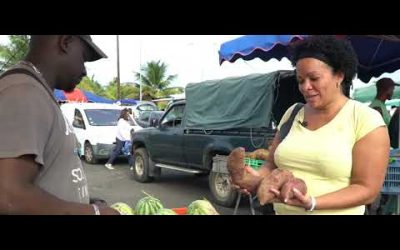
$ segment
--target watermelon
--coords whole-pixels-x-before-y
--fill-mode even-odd
[[[135,209],[138,215],[154,215],[161,209],[163,209],[163,206],[160,200],[150,195],[146,194],[147,196],[139,200],[137,204]]]
[[[154,215],[177,215],[177,213],[170,209],[166,208],[161,208],[163,209],[159,209],[158,212]]]
[[[205,200],[197,200],[191,203],[188,208],[188,214],[191,215],[219,215],[219,214],[215,209],[210,202],[204,199]]]
[[[111,209],[112,208],[116,210],[122,215],[133,215],[135,214],[133,209],[128,205],[126,203],[120,202],[114,203],[116,204],[111,205]]]

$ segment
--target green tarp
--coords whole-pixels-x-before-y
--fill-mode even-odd
[[[217,80],[212,80],[199,83],[188,84],[186,88],[186,123],[187,127],[191,128],[213,130],[217,130],[236,128],[257,128],[268,127],[270,120],[272,107],[274,96],[275,83],[279,75],[278,71],[267,74],[254,74],[241,77],[234,77]]]
[[[353,95],[353,99],[354,99],[361,102],[372,102],[373,100],[376,96],[377,91],[376,89],[376,85],[371,85],[371,86],[359,88],[355,89]],[[400,99],[400,87],[395,87],[394,93],[392,99]]]

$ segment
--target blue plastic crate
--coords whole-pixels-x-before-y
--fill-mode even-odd
[[[387,194],[395,194],[400,195],[400,165],[399,158],[396,158],[398,159],[394,162],[388,165],[387,173],[385,179],[383,187],[381,191],[382,193]]]

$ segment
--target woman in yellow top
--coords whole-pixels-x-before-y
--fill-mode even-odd
[[[378,112],[360,103],[348,98],[350,86],[357,70],[357,58],[350,44],[343,40],[339,40],[332,36],[312,36],[295,44],[292,49],[292,63],[296,68],[299,89],[304,96],[306,103],[296,116],[289,132],[285,139],[281,142],[279,132],[281,127],[289,118],[294,106],[288,109],[281,121],[270,149],[269,163],[258,171],[254,171],[249,166],[245,168],[248,173],[263,178],[276,168],[289,170],[297,178],[304,180],[308,190],[306,196],[294,189],[294,198],[286,200],[274,199],[274,208],[277,214],[346,214],[363,215],[365,211],[365,204],[370,204],[379,193],[383,183],[388,162],[390,149],[388,131],[382,118]],[[256,192],[257,186],[252,187],[242,187],[244,192]],[[272,189],[268,191],[279,197],[279,190]]]

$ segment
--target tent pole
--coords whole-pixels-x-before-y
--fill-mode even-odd
[[[117,40],[117,99],[120,100],[121,98],[120,93],[121,95],[120,90],[120,67],[119,50],[119,35],[116,36]]]

